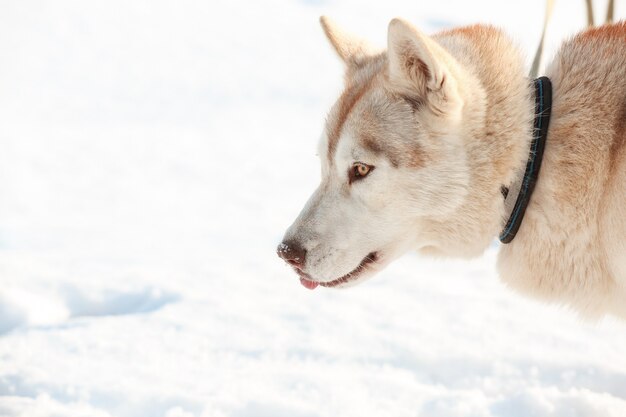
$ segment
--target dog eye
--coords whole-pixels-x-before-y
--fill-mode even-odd
[[[367,176],[374,168],[373,166],[362,163],[354,163],[349,172],[349,182],[352,183],[352,182],[363,178]]]

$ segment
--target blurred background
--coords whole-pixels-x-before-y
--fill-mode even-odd
[[[320,178],[316,147],[327,110],[341,91],[343,69],[319,28],[318,16],[328,14],[348,29],[384,47],[388,20],[400,15],[428,33],[469,23],[490,23],[505,29],[527,54],[529,67],[540,37],[545,7],[544,0],[513,2],[481,0],[359,2],[355,0],[182,1],[26,1],[1,2],[0,13],[0,416],[282,417],[389,416],[462,417],[589,416],[622,417],[626,414],[626,324],[607,319],[597,323],[581,322],[569,311],[523,298],[501,286],[494,270],[496,243],[477,261],[435,261],[408,254],[370,281],[346,291],[306,290],[274,254],[274,248]],[[549,60],[562,40],[586,26],[585,1],[558,0],[547,34],[545,56]],[[626,4],[616,2],[615,18],[626,17]],[[596,16],[604,16],[606,3],[596,0]]]

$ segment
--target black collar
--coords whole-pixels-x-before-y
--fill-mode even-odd
[[[529,156],[523,176],[518,184],[519,192],[516,197],[513,195],[509,195],[509,188],[503,186],[502,191],[505,197],[505,207],[512,206],[509,217],[499,237],[500,241],[505,244],[510,243],[514,238],[521,224],[536,183],[541,165],[550,119],[552,103],[552,87],[549,78],[545,77],[541,77],[534,80],[535,94],[535,114],[533,134],[529,152]],[[512,200],[515,199],[514,206]]]

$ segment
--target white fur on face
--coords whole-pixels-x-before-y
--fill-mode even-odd
[[[394,169],[389,162],[354,146],[354,141],[349,137],[341,139],[333,163],[325,169],[321,184],[311,197],[298,218],[288,231],[286,239],[296,239],[307,251],[305,271],[315,281],[326,282],[335,280],[349,273],[359,266],[365,257],[374,252],[378,255],[377,261],[373,268],[377,270],[398,256],[411,246],[410,238],[402,231],[412,221],[410,213],[396,205],[392,204],[393,187],[385,187],[386,182]],[[364,178],[349,184],[348,173],[354,162],[363,162],[376,167],[371,174]],[[372,274],[362,273],[358,275],[360,279]]]
[[[394,152],[401,154],[411,150],[408,142],[390,135],[388,141],[380,140],[380,146],[389,146],[388,152],[374,152],[362,146],[357,131],[349,126],[358,126],[358,123],[348,123],[338,142],[331,162],[326,155],[322,157],[322,182],[287,233],[285,239],[295,239],[307,250],[305,272],[313,279],[320,282],[330,282],[348,274],[360,265],[364,258],[372,253],[377,253],[377,261],[360,274],[351,284],[366,278],[409,250],[434,244],[419,233],[424,219],[442,217],[459,206],[464,199],[468,180],[464,153],[455,148],[456,138],[428,138],[425,132],[410,132],[415,135],[414,141],[422,140],[421,147],[434,158],[422,167],[397,166],[387,157]],[[375,167],[368,176],[349,184],[348,172],[356,161]],[[393,122],[404,126],[390,127],[396,131],[403,131],[416,126],[413,113],[407,113],[405,119],[394,117]],[[323,137],[320,143],[320,153],[328,153],[327,138]],[[359,119],[359,110],[355,109],[354,119]]]

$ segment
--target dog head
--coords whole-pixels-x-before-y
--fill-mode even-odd
[[[345,89],[330,111],[319,146],[322,169],[321,183],[287,232],[278,248],[278,254],[293,267],[300,276],[302,284],[311,289],[319,285],[330,287],[344,287],[361,281],[410,249],[416,249],[445,254],[447,249],[431,225],[445,226],[447,220],[463,203],[468,192],[469,177],[466,147],[463,139],[471,128],[464,120],[464,108],[474,80],[463,72],[453,57],[434,40],[400,19],[395,19],[388,25],[388,51],[377,52],[366,43],[347,34],[327,19],[321,18],[322,27],[335,50],[346,65]]]

